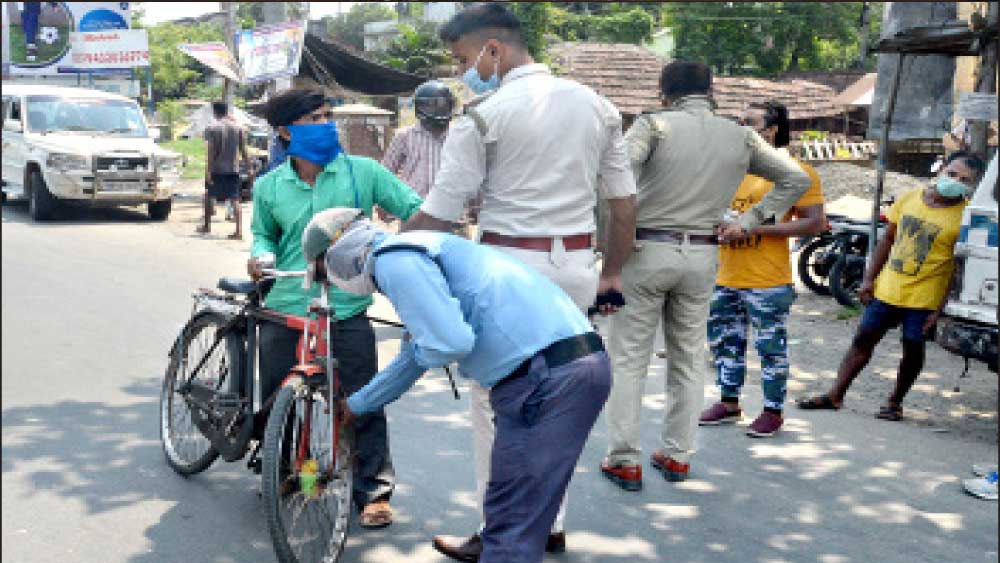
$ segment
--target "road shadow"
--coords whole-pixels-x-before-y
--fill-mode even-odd
[[[146,214],[143,207],[134,208],[124,207],[88,207],[84,205],[62,205],[57,211],[52,220],[37,222],[29,217],[27,204],[20,202],[3,203],[2,216],[2,222],[23,224],[34,227],[55,228],[83,225],[98,225],[128,223],[162,223],[153,220]]]

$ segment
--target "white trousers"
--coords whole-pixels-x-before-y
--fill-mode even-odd
[[[599,279],[595,255],[591,249],[565,251],[559,239],[551,253],[489,245],[511,256],[545,276],[561,287],[574,302],[584,311],[594,303]],[[481,522],[483,501],[489,480],[491,455],[495,435],[494,416],[490,401],[490,390],[480,385],[470,379],[470,417],[473,431],[476,478],[476,499],[480,510]],[[552,529],[553,533],[563,532],[566,508],[566,498],[564,497]]]

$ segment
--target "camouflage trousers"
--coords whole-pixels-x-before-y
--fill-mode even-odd
[[[717,381],[723,398],[739,398],[746,374],[746,354],[749,328],[752,327],[756,349],[761,363],[761,377],[765,408],[782,409],[785,397],[789,367],[787,343],[787,318],[797,294],[792,285],[783,285],[769,288],[753,288],[745,289],[716,286],[711,302],[707,333],[717,375]]]

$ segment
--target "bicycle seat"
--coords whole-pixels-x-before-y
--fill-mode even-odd
[[[217,288],[225,292],[237,294],[248,295],[252,293],[256,290],[256,285],[252,280],[223,277],[218,280]]]

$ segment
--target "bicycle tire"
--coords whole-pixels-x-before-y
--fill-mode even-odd
[[[840,255],[831,269],[829,279],[831,292],[838,303],[845,307],[854,308],[859,308],[861,304],[857,296],[857,292],[864,275],[865,259],[860,256]]]
[[[334,445],[331,418],[337,414],[335,408],[326,409],[325,397],[299,383],[284,386],[277,395],[267,422],[262,450],[262,487],[268,526],[276,556],[280,563],[303,563],[317,561],[336,563],[340,558],[346,541],[351,504],[353,457],[352,437],[343,431]],[[319,461],[319,474],[325,474],[330,464],[330,455],[324,455],[324,441],[327,451],[337,451],[331,478],[321,486],[317,484],[317,492],[314,496],[303,492],[296,472],[287,472],[285,468],[294,465],[292,452],[298,451],[304,412],[311,407],[309,442],[310,458]],[[297,532],[297,524],[301,523],[309,527],[310,519],[313,524],[305,539],[291,536]],[[329,439],[324,438],[320,431],[313,437],[313,429],[330,428]],[[309,512],[318,513],[312,518],[300,518]],[[331,516],[328,504],[332,504],[337,514]],[[309,533],[319,537],[309,540]]]
[[[816,251],[826,247],[831,247],[835,245],[835,241],[820,238],[811,242],[803,248],[800,252],[797,265],[799,277],[805,286],[817,295],[826,296],[831,295],[831,291],[828,285],[829,274],[825,277],[821,276],[820,272],[815,272],[816,266],[811,260]],[[817,281],[817,277],[823,280],[825,281]]]
[[[193,431],[186,438],[194,442],[203,442],[204,451],[190,456],[183,456],[177,440],[174,414],[175,408],[181,405],[188,406],[181,395],[175,392],[178,380],[178,372],[184,359],[188,365],[196,364],[204,351],[192,345],[203,335],[209,335],[207,331],[213,328],[217,330],[225,324],[228,318],[225,314],[213,312],[203,312],[194,316],[184,327],[179,342],[180,346],[171,353],[161,392],[160,407],[160,431],[161,443],[167,463],[176,472],[185,476],[193,475],[208,469],[220,455],[198,428],[192,419],[190,408],[186,409],[188,421]],[[216,349],[228,356],[229,348],[224,345]],[[219,385],[225,384],[220,377]]]

